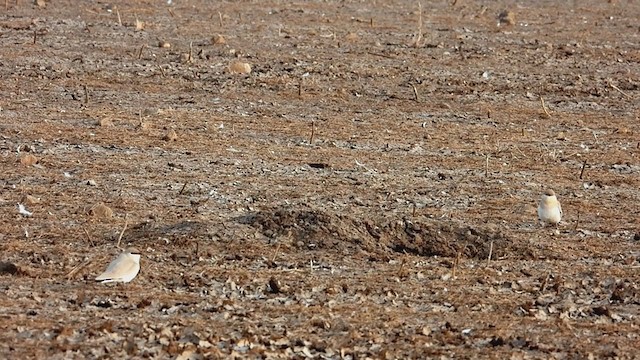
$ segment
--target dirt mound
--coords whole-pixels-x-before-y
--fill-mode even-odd
[[[196,221],[183,221],[171,224],[163,224],[150,221],[146,221],[135,225],[125,231],[124,238],[132,243],[137,244],[161,241],[165,242],[169,241],[172,243],[181,244],[190,239],[209,237],[209,227],[207,223]]]
[[[460,253],[468,258],[486,259],[491,251],[492,257],[532,258],[534,253],[526,244],[522,244],[493,229],[476,227],[457,223],[453,221],[426,219],[363,219],[349,215],[332,214],[315,209],[294,209],[282,207],[261,211],[245,219],[245,222],[257,228],[267,237],[285,236],[290,237],[295,245],[301,248],[346,251],[360,250],[372,254],[408,253],[423,256],[455,257]]]

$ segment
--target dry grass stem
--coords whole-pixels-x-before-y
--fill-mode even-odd
[[[452,272],[452,278],[455,278],[457,273],[457,270],[460,263],[462,252],[462,250],[459,250],[457,253],[454,263],[454,264]]]
[[[83,230],[91,247],[94,247],[95,245],[93,241],[91,236],[86,228],[83,227]]]
[[[275,251],[273,256],[272,257],[271,262],[274,263],[277,256],[280,248],[281,246],[281,242],[279,242],[277,247]]]
[[[185,182],[182,187],[181,190],[180,190],[178,195],[182,195],[188,183],[189,182]]]
[[[631,98],[633,97],[623,91],[618,87],[612,84],[609,84],[612,88],[619,92],[624,96],[629,99],[633,99]]]
[[[123,26],[121,16],[118,8],[117,7],[115,8],[116,12],[119,26]]]
[[[489,252],[487,260],[487,265],[489,265],[491,261],[493,248],[494,243],[491,239]]]
[[[488,154],[486,154],[485,161],[485,177],[488,177],[489,170],[489,161],[490,155]]]
[[[587,164],[587,160],[584,160],[582,165],[579,177],[579,179],[583,180],[581,179],[583,179],[583,175]]]
[[[128,214],[125,214],[125,222],[122,230],[118,238],[118,240],[116,246],[118,248],[120,248],[120,244],[123,236],[128,224]]]
[[[138,60],[141,59],[143,51],[146,46],[146,44],[142,44],[138,52],[137,57]]]
[[[413,47],[419,47],[421,43],[423,36],[423,28],[422,11],[422,7],[420,2],[418,2],[418,17],[417,32],[413,43]]]
[[[540,293],[543,293],[546,289],[550,276],[550,272],[547,272],[546,276],[541,285],[540,289]]]
[[[545,104],[544,100],[542,96],[540,96],[541,105],[544,112],[547,116],[547,117],[551,118],[551,114],[548,111],[545,105]]]
[[[92,260],[90,259],[76,266],[69,272],[66,275],[67,280],[72,280],[70,279],[74,276],[81,270],[87,266],[92,263]]]

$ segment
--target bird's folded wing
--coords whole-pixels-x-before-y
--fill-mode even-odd
[[[134,271],[136,266],[136,262],[129,258],[122,255],[119,257],[109,265],[105,272],[104,272],[95,279],[96,281],[113,279],[117,279],[127,275]]]

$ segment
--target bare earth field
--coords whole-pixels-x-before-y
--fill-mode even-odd
[[[339,359],[450,358],[539,359],[635,358],[640,350],[640,1],[593,1],[228,1],[182,0],[167,1],[8,0],[0,9],[0,359],[153,358],[292,358]],[[121,235],[121,248],[134,246],[143,252],[140,275],[128,284],[96,284],[93,280],[121,250],[116,246]],[[556,190],[565,216],[557,228],[538,225],[535,205],[546,188]]]

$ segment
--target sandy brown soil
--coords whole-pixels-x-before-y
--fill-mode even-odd
[[[487,1],[427,2],[405,1],[173,1],[89,1],[53,0],[45,4],[8,0],[0,15],[0,159],[1,163],[0,224],[0,358],[346,358],[633,358],[640,348],[640,1]],[[120,250],[115,247],[126,222],[121,244],[143,250],[142,270],[134,282],[113,286],[92,281]],[[547,187],[556,190],[566,214],[558,228],[540,228],[535,213],[536,200]],[[236,60],[252,67],[251,74],[233,74],[228,68]],[[17,204],[24,204],[32,216],[20,215]]]

